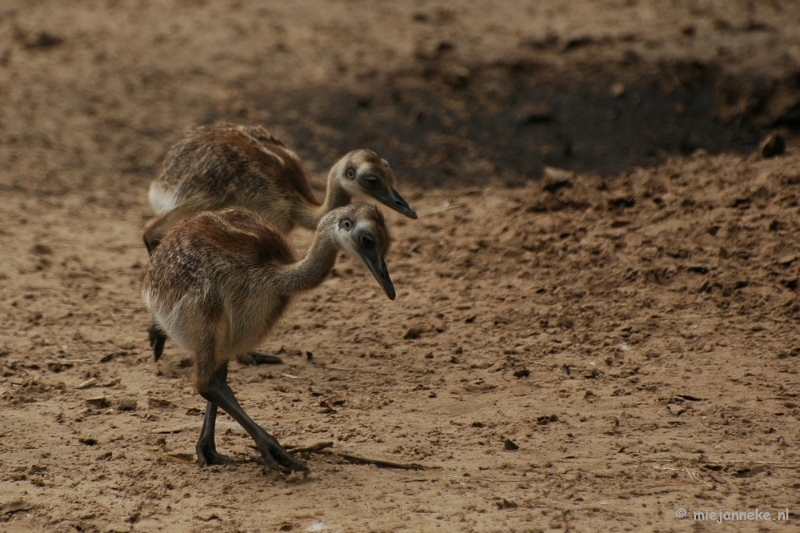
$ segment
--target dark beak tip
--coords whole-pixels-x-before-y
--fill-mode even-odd
[[[396,190],[392,189],[392,191],[394,198],[394,202],[391,204],[387,204],[397,211],[405,215],[410,218],[415,219],[419,218],[416,211],[404,200]]]
[[[395,288],[393,284],[389,279],[385,284],[382,284],[385,293],[390,300],[394,301],[396,298],[396,292]]]

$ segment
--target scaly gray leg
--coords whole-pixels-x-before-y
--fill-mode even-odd
[[[261,428],[247,415],[239,404],[233,392],[223,378],[227,376],[227,368],[224,374],[218,371],[214,373],[210,380],[199,377],[197,384],[198,391],[207,401],[223,409],[243,427],[253,439],[267,466],[270,470],[309,472],[308,466],[292,457],[274,438]]]
[[[218,407],[212,403],[207,401],[206,409],[202,427],[200,437],[196,446],[197,458],[197,462],[201,467],[216,464],[231,464],[236,462],[232,459],[218,453],[215,446],[215,424]],[[227,378],[227,363],[216,372],[219,379],[225,382]]]

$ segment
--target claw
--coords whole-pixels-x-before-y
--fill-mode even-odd
[[[241,364],[250,366],[251,365],[276,364],[283,364],[282,359],[274,355],[269,355],[253,352],[245,354],[242,354],[237,357],[237,361]]]
[[[281,471],[281,468],[279,464],[276,460],[271,454],[269,450],[263,451],[260,450],[262,457],[266,464],[265,465],[268,470],[274,470]]]
[[[310,472],[309,468],[303,463],[294,458],[279,445],[278,446],[268,445],[266,450],[260,450],[268,469],[280,471],[287,475],[294,471]]]
[[[309,472],[309,468],[303,463],[291,456],[289,453],[282,449],[278,450],[273,450],[273,456],[283,467],[287,468],[291,471],[298,471]]]
[[[213,447],[204,447],[199,444],[196,448],[197,456],[197,462],[200,467],[204,467],[212,465],[229,464],[235,464],[235,461],[231,458],[218,453]]]

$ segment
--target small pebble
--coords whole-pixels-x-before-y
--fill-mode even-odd
[[[118,402],[118,410],[123,411],[135,411],[137,408],[137,403],[136,399],[132,398],[126,398],[128,399],[123,399]]]
[[[509,439],[504,440],[504,449],[510,451],[515,451],[519,449],[519,446],[515,443]]]

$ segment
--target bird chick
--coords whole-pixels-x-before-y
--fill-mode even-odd
[[[233,462],[216,451],[214,437],[217,409],[221,408],[239,423],[253,439],[268,468],[285,471],[308,471],[307,466],[293,457],[270,435],[256,424],[244,411],[226,382],[228,361],[258,345],[268,334],[283,314],[294,295],[318,286],[332,270],[339,250],[364,263],[390,300],[396,296],[384,259],[391,241],[382,214],[372,205],[357,203],[330,211],[320,220],[312,245],[303,259],[297,261],[279,230],[251,211],[235,208],[199,214],[176,225],[153,252],[144,273],[142,295],[155,323],[193,358],[194,383],[198,392],[207,402],[202,430],[196,448],[200,466]]]
[[[354,197],[372,198],[411,218],[417,218],[417,214],[395,189],[396,179],[387,161],[371,150],[361,149],[352,151],[340,159],[329,171],[325,201],[321,203],[314,197],[299,157],[278,138],[261,126],[240,126],[224,123],[192,129],[168,151],[161,173],[150,185],[149,200],[157,216],[148,223],[143,236],[146,247],[151,252],[169,228],[181,220],[202,211],[220,209],[232,206],[245,207],[257,212],[282,233],[287,233],[298,225],[314,231],[323,216],[332,210],[350,203]]]

